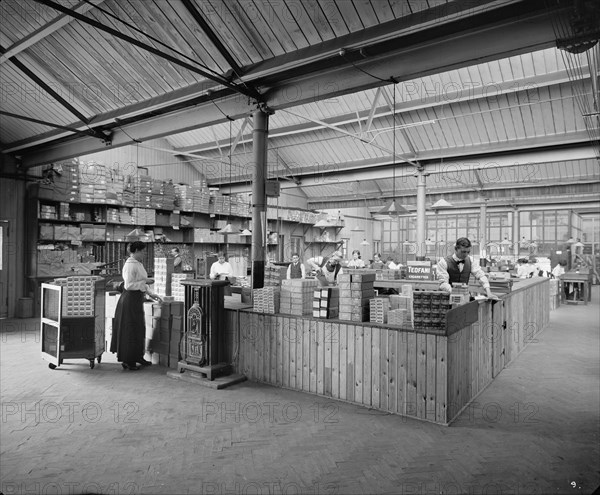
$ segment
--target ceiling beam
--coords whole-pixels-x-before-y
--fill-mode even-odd
[[[97,29],[129,43],[156,56],[163,58],[176,65],[183,67],[208,79],[214,81],[247,97],[262,101],[262,96],[254,90],[246,85],[237,85],[230,82],[224,77],[215,73],[209,71],[196,65],[192,65],[162,51],[150,45],[141,42],[135,38],[124,34],[117,30],[85,16],[77,12],[51,0],[33,0],[55,9]]]
[[[69,15],[61,14],[41,27],[35,30],[6,49],[6,50],[0,57],[0,65],[4,63],[11,57],[15,56],[68,24],[74,19]],[[83,14],[93,8],[102,4],[106,0],[83,0],[73,7],[73,10],[78,13]]]

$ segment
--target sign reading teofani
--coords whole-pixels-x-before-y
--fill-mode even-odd
[[[411,280],[433,280],[432,266],[430,261],[407,261],[407,278]]]

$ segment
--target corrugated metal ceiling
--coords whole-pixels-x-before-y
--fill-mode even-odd
[[[536,28],[543,1],[491,0],[476,3],[438,0],[315,0],[302,2],[274,0],[99,0],[89,1],[7,0],[0,3],[0,31],[1,141],[3,149],[27,158],[45,145],[73,136],[73,129],[99,139],[122,132],[131,140],[144,140],[133,127],[160,115],[175,116],[168,123],[177,124],[177,110],[198,108],[199,123],[182,132],[164,126],[152,136],[166,136],[176,153],[192,161],[214,184],[236,182],[247,186],[253,165],[251,105],[244,107],[257,93],[278,108],[270,118],[269,165],[271,176],[296,180],[308,198],[338,200],[353,196],[347,187],[356,171],[376,170],[377,177],[361,179],[360,192],[382,198],[414,191],[413,164],[417,163],[433,169],[448,160],[510,153],[559,145],[587,146],[590,136],[578,99],[587,98],[591,107],[598,104],[597,67],[588,68],[589,56],[573,54],[571,62],[581,69],[582,82],[575,81],[559,50],[550,47]],[[531,38],[518,39],[513,47],[490,26],[477,29],[490,32],[511,56],[496,56],[487,42],[463,57],[472,63],[447,62],[449,42],[494,17],[512,19],[515,11],[521,13]],[[389,68],[384,57],[390,40],[420,47],[435,43],[428,33],[439,36],[440,68],[422,68],[420,77],[399,79],[396,85],[389,84],[390,78],[406,69]],[[588,159],[559,161],[540,168],[541,180],[599,180],[598,168],[593,156]],[[329,67],[349,70],[350,78],[314,79],[313,86],[300,82]],[[512,188],[517,172],[505,167],[497,180],[485,187]],[[482,189],[481,182],[465,173],[460,188]],[[431,184],[432,190],[447,188],[447,183]],[[519,16],[511,25],[517,39]],[[395,175],[403,178],[401,187],[391,178]],[[352,85],[361,91],[344,94]],[[207,110],[216,116],[202,121]],[[391,115],[395,95],[396,115]],[[230,157],[230,144],[237,144]]]

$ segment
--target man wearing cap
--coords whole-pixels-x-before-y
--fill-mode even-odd
[[[496,300],[499,298],[491,292],[489,282],[484,272],[476,261],[473,260],[469,255],[471,248],[471,243],[469,239],[464,237],[458,239],[455,244],[455,252],[453,255],[440,259],[437,265],[437,276],[440,283],[440,289],[447,292],[452,292],[452,283],[461,283],[468,284],[470,275],[474,276],[483,288],[488,298]]]
[[[307,264],[310,270],[314,272],[317,276],[320,275],[324,276],[328,283],[333,284],[337,281],[337,277],[342,272],[342,268],[340,262],[342,258],[342,252],[337,251],[328,257],[317,256],[308,260]]]

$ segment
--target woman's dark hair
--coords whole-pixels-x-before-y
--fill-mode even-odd
[[[357,254],[360,260],[361,254],[359,250],[353,250],[352,253],[352,255]]]
[[[132,242],[129,246],[129,252],[132,253],[143,250],[147,247],[145,243],[140,241],[134,241],[136,242]]]

